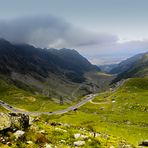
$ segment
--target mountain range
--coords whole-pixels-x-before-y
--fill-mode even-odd
[[[36,92],[40,91],[47,95],[52,92],[53,94],[53,92],[58,95],[72,93],[70,92],[81,84],[79,83],[85,83],[87,80],[85,76],[85,73],[94,71],[100,71],[100,70],[97,66],[93,65],[85,58],[79,54],[76,50],[72,49],[66,49],[64,48],[60,50],[54,49],[45,49],[37,48],[33,46],[25,44],[13,44],[3,39],[0,39],[0,74],[6,77],[11,79],[14,83],[16,85],[19,87],[24,88],[30,87],[36,90]]]
[[[96,70],[100,69],[96,66],[92,65],[89,61],[80,55],[76,50],[64,49],[59,50],[53,49],[44,49],[36,48],[32,46],[26,44],[16,45],[12,44],[9,42],[1,39],[0,42],[0,64],[1,64],[0,68],[0,72],[6,74],[10,74],[13,72],[17,72],[23,74],[28,74],[28,73],[35,77],[35,76],[47,78],[51,72],[57,75],[62,75],[60,76],[66,77],[70,80],[76,82],[83,82],[84,80],[83,74],[88,71]]]
[[[1,130],[1,136],[0,147],[3,147],[6,143],[11,144],[10,147],[26,147],[31,145],[31,147],[39,147],[48,143],[62,147],[66,146],[71,147],[76,140],[75,135],[79,135],[80,140],[83,140],[86,147],[102,147],[106,146],[113,147],[135,147],[141,143],[141,139],[147,139],[147,125],[148,99],[147,101],[148,91],[148,53],[143,53],[132,57],[116,65],[109,65],[101,66],[100,68],[92,64],[75,50],[67,49],[63,49],[59,50],[55,49],[42,49],[26,44],[13,44],[1,38],[0,43],[0,95],[1,101],[0,112],[1,120],[0,124]],[[16,132],[21,130],[25,133],[22,137],[16,139],[14,136]],[[21,113],[28,112],[29,116],[14,113],[8,114],[5,112],[14,111],[18,111],[18,108]],[[40,114],[47,113],[48,116],[45,115],[37,117],[31,116],[32,111]],[[78,105],[82,102],[87,101],[85,105],[78,107]],[[24,123],[25,120],[28,124],[30,118],[32,122],[30,126]],[[22,128],[23,122],[26,126],[26,128]],[[62,115],[58,114],[58,111],[63,112]],[[129,79],[125,81],[119,81],[123,79]],[[63,138],[65,142],[60,143]],[[90,96],[96,96],[93,98],[90,99]],[[94,137],[99,135],[99,139]],[[65,112],[68,108],[69,112]],[[15,115],[14,121],[9,119],[13,119]],[[16,120],[17,115],[19,120]],[[28,141],[32,142],[29,145]]]
[[[109,72],[112,74],[117,74],[117,76],[114,80],[113,82],[120,81],[121,79],[125,79],[135,77],[147,77],[148,75],[148,52],[144,53],[142,53],[134,56],[125,60],[120,63],[114,68]]]
[[[69,96],[74,97],[74,91],[77,96],[81,96],[90,93],[94,90],[97,92],[101,89],[108,88],[106,87],[112,81],[112,83],[128,78],[133,77],[144,77],[148,75],[148,53],[142,53],[134,56],[125,60],[118,64],[100,66],[100,68],[90,63],[86,58],[79,54],[76,50],[72,49],[68,49],[64,48],[59,50],[55,49],[47,49],[37,48],[31,45],[25,44],[13,44],[6,40],[0,38],[0,76],[6,80],[8,80],[12,83],[19,88],[23,89],[28,90],[34,93],[40,93],[49,96],[49,95],[58,96]],[[112,75],[104,75],[101,71],[108,73]],[[106,86],[104,84],[107,82]]]

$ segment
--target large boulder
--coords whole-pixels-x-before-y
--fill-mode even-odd
[[[0,131],[5,130],[3,129],[13,128],[11,129],[15,128],[18,129],[27,128],[29,125],[29,116],[24,114],[16,113],[0,113]]]
[[[29,125],[29,116],[25,114],[17,113],[9,113],[11,121],[11,126],[19,129],[22,128],[27,128]]]
[[[11,122],[10,115],[5,113],[0,113],[0,131],[11,127]]]

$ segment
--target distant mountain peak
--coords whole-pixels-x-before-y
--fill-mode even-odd
[[[9,42],[3,39],[1,39],[0,44],[1,57],[0,61],[0,65],[2,65],[0,69],[0,73],[3,73],[3,71],[6,71],[10,73],[13,71],[24,74],[29,73],[33,75],[39,75],[43,77],[48,77],[50,73],[53,73],[62,76],[66,73],[65,76],[69,79],[73,81],[78,82],[84,81],[84,77],[83,74],[88,71],[95,70],[99,70],[99,68],[98,68],[93,65],[85,58],[76,51],[76,50],[72,49],[68,49],[64,48],[60,50],[54,49],[47,49],[35,48],[34,46],[26,44],[12,44]]]
[[[118,73],[117,78],[115,78],[114,82],[119,81],[122,79],[124,79],[134,77],[147,77],[148,75],[148,52],[144,53],[142,53],[132,57],[120,63],[116,68],[111,71],[114,72],[118,70],[119,71],[119,75]]]

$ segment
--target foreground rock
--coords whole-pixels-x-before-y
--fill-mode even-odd
[[[76,133],[75,135],[74,133],[74,138],[77,139],[84,139],[88,138],[88,136],[80,134],[81,133]]]
[[[24,114],[16,113],[0,113],[0,131],[10,128],[12,129],[16,128],[17,129],[27,128],[29,125],[29,116]]]
[[[17,139],[20,137],[25,134],[25,132],[21,130],[19,130],[15,132],[14,135]]]
[[[79,133],[76,134],[74,134],[74,138],[77,139],[82,135]]]
[[[0,131],[11,127],[11,123],[10,116],[9,115],[4,113],[0,113]]]
[[[52,148],[51,144],[47,144],[47,142],[44,147],[47,148]]]
[[[85,141],[76,141],[75,143],[74,141],[74,146],[81,146],[85,145]]]

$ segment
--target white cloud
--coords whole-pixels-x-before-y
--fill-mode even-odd
[[[128,57],[141,52],[148,51],[148,40],[135,40],[135,41],[118,38],[118,36],[106,33],[100,33],[84,29],[73,25],[60,18],[55,17],[51,16],[40,16],[36,17],[27,17],[10,20],[0,20],[0,37],[8,40],[15,43],[26,43],[34,45],[37,47],[48,48],[75,48],[81,53],[88,58],[95,64],[112,63],[118,62]]]
[[[92,45],[113,42],[117,40],[117,37],[113,35],[102,33],[96,33],[89,31],[76,27],[62,19],[56,17],[50,16],[41,16],[37,17],[30,17],[20,18],[13,20],[8,21],[4,20],[0,20],[0,36],[12,42],[19,43],[27,43],[32,44],[39,47],[50,48],[48,47],[59,48],[64,48],[62,47],[70,48],[74,47]]]

